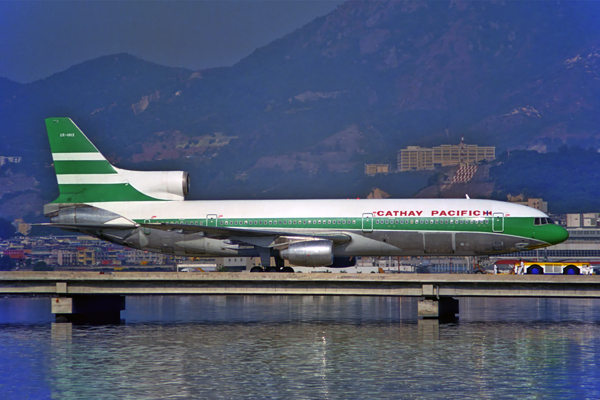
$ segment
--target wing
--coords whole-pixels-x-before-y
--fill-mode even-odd
[[[176,231],[189,234],[196,233],[200,233],[208,237],[220,239],[228,239],[234,242],[243,243],[263,247],[283,247],[293,242],[320,239],[330,240],[336,245],[344,244],[351,241],[351,236],[338,232],[300,233],[293,231],[263,229],[247,228],[202,226],[181,224],[159,223],[144,223],[139,225],[145,228],[157,229],[165,231]]]

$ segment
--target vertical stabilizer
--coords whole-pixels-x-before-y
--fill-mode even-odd
[[[46,124],[60,195],[53,203],[86,203],[116,201],[146,201],[169,200],[183,200],[183,196],[187,193],[187,173],[178,171],[170,172],[145,172],[124,170],[112,166],[70,118],[47,118]]]

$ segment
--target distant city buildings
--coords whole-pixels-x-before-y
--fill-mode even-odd
[[[0,166],[2,166],[8,163],[20,163],[22,159],[21,157],[2,156],[0,156]]]
[[[16,227],[16,231],[22,234],[23,235],[28,235],[31,230],[31,224],[24,222],[24,220],[20,218],[14,220],[13,225]]]
[[[365,167],[365,174],[369,175],[373,175],[382,173],[386,174],[390,172],[390,165],[388,164],[366,164]]]
[[[598,227],[598,220],[600,217],[600,213],[585,213],[583,214],[567,214],[566,222],[567,228],[594,228]]]
[[[455,166],[458,165],[464,166],[473,165],[484,160],[492,162],[495,158],[495,146],[482,146],[467,144],[462,139],[460,145],[443,145],[432,148],[425,148],[417,146],[410,146],[399,151],[398,156],[398,170],[401,172],[408,171],[431,170],[437,167]]]
[[[206,262],[205,257],[184,257],[139,250],[117,245],[89,236],[63,235],[59,236],[35,237],[17,236],[0,242],[0,256],[8,256],[17,263],[18,269],[30,269],[37,261],[43,261],[50,267],[63,270],[98,269],[122,270],[126,268],[141,269],[160,267],[175,270],[175,265],[184,263],[201,264]],[[260,260],[243,257],[218,257],[211,259],[217,268],[225,269],[229,271],[244,270]]]
[[[525,200],[522,195],[516,196],[512,196],[508,195],[508,201],[514,203],[520,204],[534,208],[546,213],[548,212],[548,203],[544,201],[540,198],[529,198]]]

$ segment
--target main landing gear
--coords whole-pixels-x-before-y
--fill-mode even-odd
[[[277,272],[290,273],[294,273],[293,268],[288,266],[284,266],[284,260],[280,257],[274,257],[276,266],[265,266],[267,267],[256,266],[251,268],[250,272]],[[269,264],[268,262],[262,264]],[[270,258],[267,259],[270,261]],[[262,256],[261,259],[262,262]]]
[[[291,267],[287,266],[282,268],[274,267],[269,266],[264,268],[259,266],[256,266],[251,268],[250,272],[277,272],[290,273],[294,273],[294,269]]]

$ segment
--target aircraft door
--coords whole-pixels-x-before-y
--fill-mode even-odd
[[[362,231],[365,233],[373,232],[373,214],[371,213],[364,213],[362,216]]]
[[[215,214],[208,214],[206,217],[206,226],[212,227],[216,227],[217,225],[218,216]]]
[[[503,232],[504,228],[504,214],[502,213],[493,213],[493,215],[492,228],[493,232]]]
[[[143,231],[145,235],[150,235],[151,231],[151,229],[147,227],[144,227]],[[148,219],[144,220],[145,225],[150,223],[150,220],[146,220]]]

